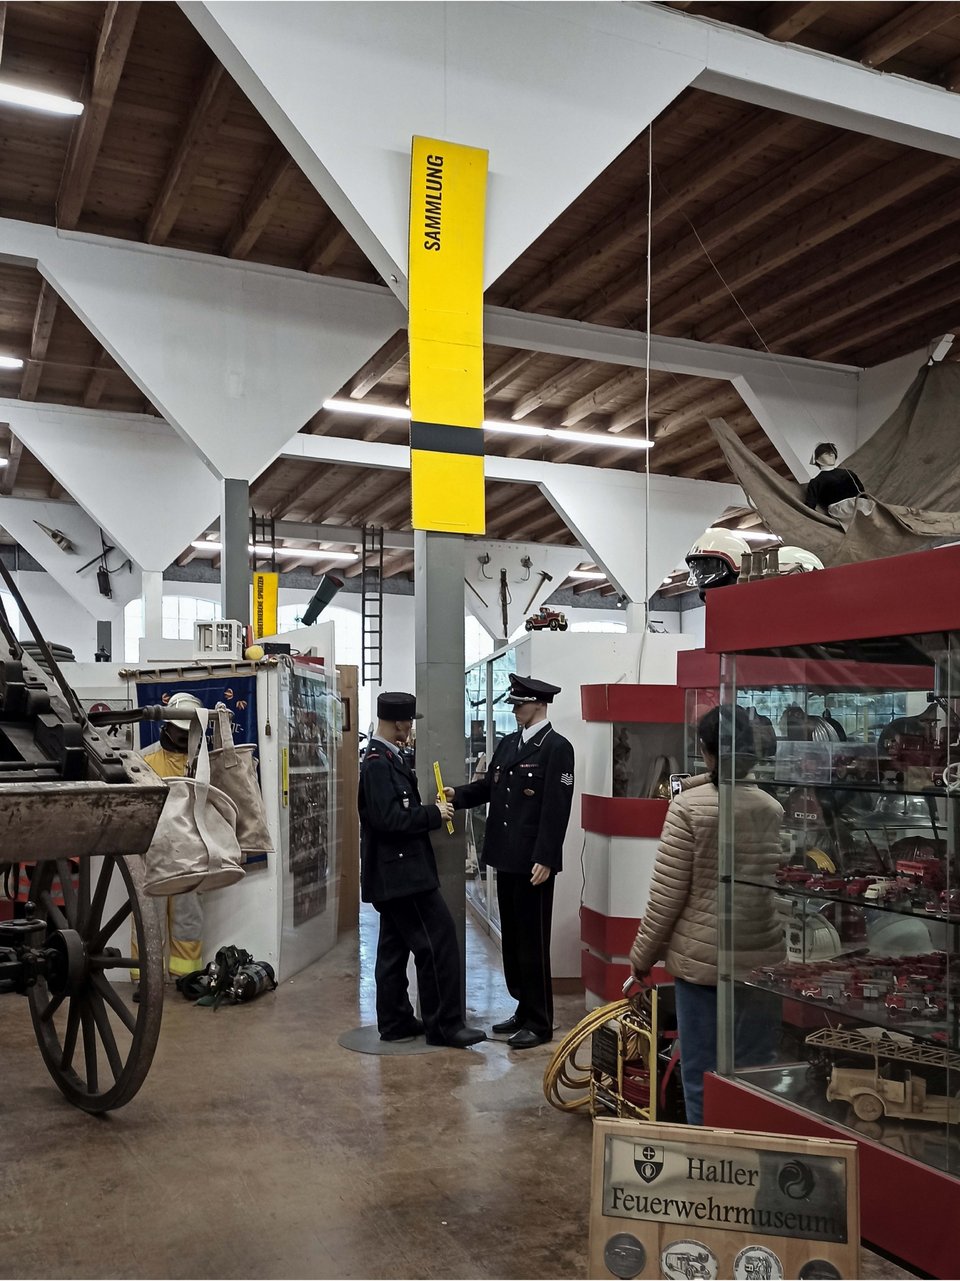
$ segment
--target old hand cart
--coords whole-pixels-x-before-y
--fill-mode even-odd
[[[0,606],[0,865],[34,864],[26,919],[0,922],[0,993],[19,993],[27,996],[42,1058],[59,1089],[74,1105],[97,1114],[123,1105],[136,1094],[149,1070],[159,1033],[163,996],[163,941],[155,902],[144,897],[142,855],[148,849],[167,794],[164,784],[135,753],[116,749],[94,728],[41,637],[7,569],[0,562],[0,575],[13,595],[45,658],[50,678],[23,652]],[[134,964],[140,970],[139,1005],[132,1001],[130,987],[116,987],[114,981]],[[119,932],[135,941],[137,959],[110,943]]]

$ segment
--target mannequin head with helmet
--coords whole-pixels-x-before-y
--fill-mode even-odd
[[[194,695],[186,691],[178,691],[170,696],[166,704],[168,708],[182,708],[187,714],[185,718],[162,722],[160,737],[161,747],[168,751],[178,753],[186,753],[188,749],[190,723],[189,713],[191,709],[203,707],[202,702]]]
[[[735,584],[738,580],[744,555],[749,554],[752,549],[747,539],[736,531],[718,527],[710,527],[696,540],[685,558],[689,571],[688,585],[698,587],[701,601],[708,589]],[[812,553],[802,548],[782,545],[778,550],[779,574],[802,573],[824,568],[822,561]]]

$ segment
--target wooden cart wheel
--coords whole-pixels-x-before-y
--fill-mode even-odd
[[[140,857],[108,857],[80,859],[78,884],[72,882],[70,864],[67,859],[38,863],[31,887],[31,897],[47,923],[46,947],[60,953],[52,973],[29,990],[29,1002],[42,1057],[55,1083],[72,1104],[96,1114],[127,1104],[139,1090],[151,1065],[161,1025],[164,975],[163,942],[156,902],[143,892],[144,864]],[[108,971],[139,969],[139,1005],[132,1002],[129,986],[114,986]],[[128,919],[132,924],[139,959],[107,944],[121,927],[126,938]],[[58,907],[49,891],[55,877],[59,877],[65,906]],[[112,909],[119,895],[123,901]]]
[[[883,1114],[884,1110],[882,1101],[874,1095],[867,1093],[861,1093],[853,1101],[853,1108],[856,1115],[862,1120],[870,1122],[878,1120]]]

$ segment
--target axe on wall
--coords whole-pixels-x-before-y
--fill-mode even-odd
[[[539,580],[524,610],[525,615],[529,611],[545,582],[553,582],[553,576],[545,571],[540,571]]]

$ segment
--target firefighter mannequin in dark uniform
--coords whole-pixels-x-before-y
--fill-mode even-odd
[[[484,861],[497,870],[497,890],[501,924],[504,979],[517,1008],[513,1016],[492,1028],[496,1034],[510,1033],[508,1044],[515,1049],[528,1049],[551,1040],[553,1033],[553,1007],[550,948],[554,880],[562,865],[562,848],[570,814],[573,792],[574,753],[572,745],[549,725],[548,706],[560,689],[544,682],[511,674],[509,700],[513,705],[519,731],[500,740],[485,776],[465,786],[444,789],[456,808],[469,808],[489,802],[483,852]]]
[[[453,918],[440,892],[437,868],[429,834],[453,815],[448,802],[422,804],[415,775],[399,747],[408,740],[416,714],[415,696],[407,693],[383,693],[377,700],[378,726],[361,765],[358,804],[361,826],[361,894],[363,901],[372,903],[381,917],[376,965],[377,1017],[381,1040],[404,1041],[425,1033],[427,1043],[464,1048],[486,1039],[482,1030],[465,1026],[461,999],[460,956]],[[416,1018],[408,994],[407,964],[412,952],[415,959],[422,1023]]]

